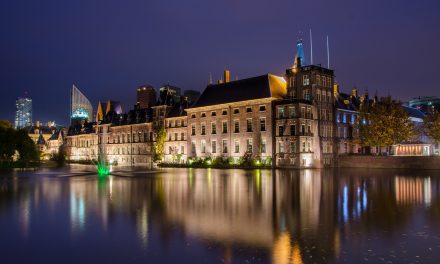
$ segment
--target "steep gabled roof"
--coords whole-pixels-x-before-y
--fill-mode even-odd
[[[269,74],[260,76],[214,85],[208,85],[192,108],[220,104],[251,100],[267,98],[273,97],[278,99],[283,97],[287,92],[287,86],[285,80],[281,77]]]

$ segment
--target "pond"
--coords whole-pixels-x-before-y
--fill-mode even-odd
[[[341,170],[227,170],[205,169],[164,169],[154,172],[140,171],[116,173],[112,176],[102,177],[77,169],[63,169],[0,172],[0,247],[1,263],[300,263],[410,263],[434,263],[440,258],[440,171],[372,170],[347,169]]]

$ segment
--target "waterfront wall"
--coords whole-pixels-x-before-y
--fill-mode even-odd
[[[339,156],[338,166],[341,168],[375,168],[382,169],[386,168],[401,169],[440,169],[440,156],[354,156],[349,155],[345,156]]]

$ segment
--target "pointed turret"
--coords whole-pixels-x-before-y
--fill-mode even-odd
[[[300,36],[298,40],[296,45],[297,49],[297,54],[296,52],[293,68],[295,69],[299,67],[297,66],[304,66],[305,64],[305,57],[304,52],[303,41],[301,35]],[[302,65],[298,65],[298,59],[300,60],[300,64]]]

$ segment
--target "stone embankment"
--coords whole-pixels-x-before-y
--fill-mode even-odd
[[[440,169],[440,156],[361,156],[349,155],[347,156],[339,156],[338,167],[343,168],[357,168],[384,169],[388,168],[393,169]]]

